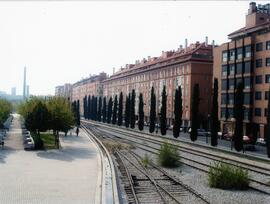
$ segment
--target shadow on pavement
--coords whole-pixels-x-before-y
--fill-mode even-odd
[[[88,148],[84,148],[76,147],[77,148],[69,147],[64,148],[66,149],[60,150],[52,150],[41,152],[37,152],[37,156],[42,158],[58,160],[62,161],[71,162],[74,160],[79,159],[88,159],[96,157],[96,151],[92,150]]]
[[[1,146],[0,149],[0,163],[6,163],[5,160],[9,155],[16,152],[17,151],[19,150],[10,147],[4,146],[3,150]]]

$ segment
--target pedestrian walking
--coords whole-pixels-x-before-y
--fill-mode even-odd
[[[77,126],[76,133],[78,137],[79,134],[79,128]]]

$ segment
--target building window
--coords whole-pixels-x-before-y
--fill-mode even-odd
[[[270,74],[266,74],[268,75],[265,75],[265,83],[270,83]]]
[[[265,100],[268,100],[269,96],[269,91],[265,91]]]
[[[255,78],[255,83],[257,84],[261,84],[262,82],[262,75],[257,75]]]
[[[222,90],[227,90],[227,80],[222,80]]]
[[[221,108],[221,117],[222,119],[226,119],[226,108]]]
[[[230,50],[229,53],[229,59],[231,60],[235,60],[235,50],[233,49],[234,50]]]
[[[270,58],[266,58],[266,66],[270,66]]]
[[[234,113],[233,108],[228,108],[228,118],[232,118],[234,115]]]
[[[249,45],[247,46],[245,46],[245,56],[246,58],[251,57],[251,46]]]
[[[240,59],[242,59],[243,55],[243,48],[237,48],[237,57],[238,61]]]
[[[234,75],[235,73],[235,65],[234,64],[230,64],[229,67],[229,75]]]
[[[227,76],[227,65],[222,65],[222,76]]]
[[[242,74],[242,63],[237,63],[236,66],[236,74]]]
[[[247,108],[245,109],[244,110],[244,120],[250,120],[251,118],[251,109]]]
[[[261,108],[255,108],[255,116],[261,116]]]
[[[245,77],[244,80],[244,88],[248,89],[251,88],[252,88],[252,77]]]
[[[234,90],[234,85],[235,87],[234,83],[234,79],[229,79],[229,89]]]
[[[267,117],[268,113],[268,109],[266,107],[264,110],[264,116]]]
[[[230,93],[229,95],[228,93],[228,101],[230,105],[233,105],[234,103],[234,94]]]
[[[262,67],[262,59],[256,59],[256,68]]]
[[[252,100],[251,99],[251,95],[252,97],[251,93],[244,93],[244,105],[250,105]]]
[[[252,72],[251,63],[252,62],[248,61],[244,63],[244,73],[248,73]]]
[[[266,44],[266,50],[270,50],[270,41],[267,41]]]
[[[261,100],[262,98],[262,93],[257,91],[255,93],[255,100]]]
[[[256,49],[257,53],[258,51],[262,51],[263,49],[263,43],[257,43],[256,45]]]
[[[221,104],[227,104],[227,94],[221,94]]]
[[[223,62],[227,62],[228,56],[228,55],[227,51],[223,51],[222,54],[222,60]]]
[[[242,78],[236,78],[236,86],[237,88],[238,84],[243,82]]]

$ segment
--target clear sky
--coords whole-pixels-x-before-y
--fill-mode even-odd
[[[17,87],[17,94],[22,94],[23,76],[23,67],[27,66],[27,82],[30,86],[30,94],[54,94],[55,86],[67,83],[73,83],[90,74],[95,74],[104,71],[111,75],[114,66],[117,69],[126,64],[131,63],[148,56],[159,56],[162,51],[177,49],[180,44],[184,45],[186,37],[189,43],[205,40],[205,36],[209,36],[209,44],[214,40],[218,44],[228,41],[227,34],[244,26],[246,13],[249,5],[249,1],[243,2],[235,1],[227,2],[199,1],[183,2],[170,1],[132,2],[112,2],[108,1],[102,2],[87,2],[83,1],[77,2],[31,2],[16,2],[0,2],[0,90],[10,93],[11,87]]]

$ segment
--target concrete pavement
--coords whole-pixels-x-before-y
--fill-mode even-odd
[[[45,204],[49,203],[58,204],[74,204],[95,203],[96,190],[99,185],[97,182],[100,172],[100,157],[96,146],[88,138],[82,130],[78,138],[75,135],[66,137],[60,136],[62,150],[38,151],[24,151],[18,147],[18,118],[14,118],[14,126],[11,128],[9,137],[8,148],[0,151],[0,203],[11,204],[15,203],[26,204]]]

